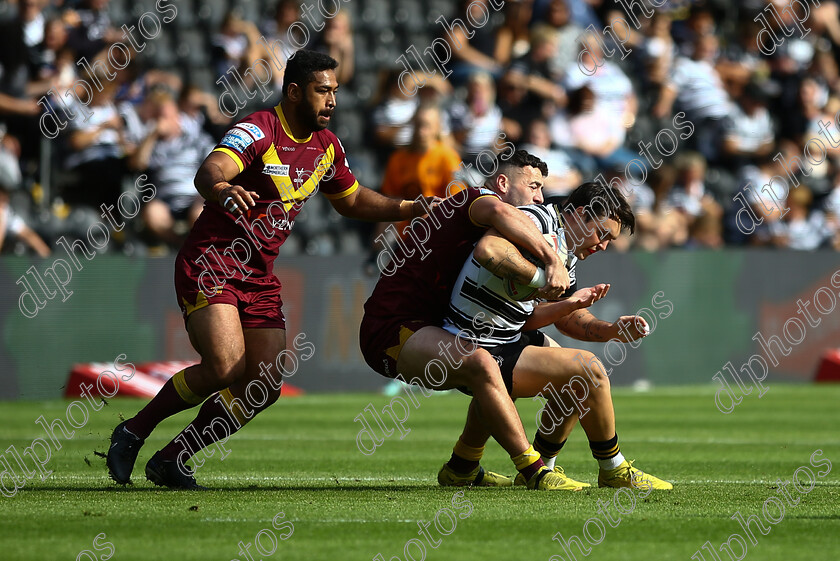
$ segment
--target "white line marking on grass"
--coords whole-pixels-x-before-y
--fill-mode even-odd
[[[752,440],[748,441],[731,439],[709,438],[702,439],[698,438],[662,437],[643,437],[639,438],[627,437],[621,437],[621,443],[632,442],[673,443],[698,444],[716,444],[737,445],[741,446],[746,445],[759,445],[763,446],[768,445],[791,446],[840,446],[840,441],[803,441],[798,439],[794,442],[786,442],[776,439],[763,441],[759,440]]]
[[[716,479],[714,480],[671,480],[678,484],[702,484],[715,483],[747,485],[751,484],[756,485],[776,485],[778,480],[773,480],[773,481],[760,479],[752,480],[736,480]],[[818,482],[815,487],[840,487],[840,482]]]

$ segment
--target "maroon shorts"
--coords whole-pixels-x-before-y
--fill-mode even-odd
[[[197,310],[213,304],[228,304],[237,307],[242,328],[272,328],[285,329],[285,318],[282,312],[281,283],[274,274],[258,277],[253,274],[243,281],[239,272],[234,277],[229,279],[222,277],[219,285],[211,287],[199,285],[199,275],[203,270],[199,265],[189,262],[180,253],[175,263],[175,284],[176,296],[186,324],[190,314]]]
[[[428,320],[416,320],[390,317],[386,318],[365,314],[360,325],[360,345],[363,356],[368,365],[376,372],[388,378],[394,378],[398,375],[397,366],[397,360],[404,344],[413,334],[422,328],[428,326],[440,327],[440,323]]]

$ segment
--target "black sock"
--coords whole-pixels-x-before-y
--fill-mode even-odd
[[[540,453],[541,457],[549,458],[556,457],[566,442],[566,439],[560,443],[554,443],[549,441],[538,432],[535,435],[533,444],[536,451]]]
[[[589,444],[592,454],[595,459],[602,460],[613,458],[619,454],[620,450],[618,444],[618,439],[617,434],[614,437],[606,441],[594,441],[590,440]]]

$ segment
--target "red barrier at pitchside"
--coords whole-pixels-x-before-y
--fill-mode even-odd
[[[817,371],[815,379],[815,382],[840,382],[840,349],[830,349],[824,353]]]
[[[135,371],[132,375],[130,368],[115,372],[112,363],[85,363],[73,365],[64,392],[64,397],[73,398],[82,397],[83,385],[94,387],[88,391],[88,395],[108,397],[122,396],[129,397],[144,397],[149,398],[155,396],[166,381],[179,371],[195,363],[181,360],[140,363],[134,366]],[[282,397],[291,397],[304,394],[303,390],[288,383],[283,383]]]

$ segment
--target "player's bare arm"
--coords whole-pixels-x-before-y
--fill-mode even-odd
[[[256,192],[247,190],[239,185],[233,185],[228,182],[239,174],[239,167],[233,158],[223,152],[211,152],[201,165],[196,174],[194,183],[199,193],[208,201],[217,203],[235,216],[242,216],[248,208],[255,206],[255,199],[259,198]]]
[[[609,289],[609,284],[601,284],[578,290],[569,297],[556,302],[546,302],[537,305],[532,314],[525,323],[522,329],[526,331],[537,329],[550,325],[579,310],[587,308],[605,296]]]
[[[500,235],[496,229],[492,228],[477,244],[474,251],[474,256],[480,265],[495,275],[501,278],[525,284],[530,282],[536,271],[536,266],[525,259],[517,249]]]
[[[470,217],[473,222],[493,228],[508,241],[523,248],[545,263],[545,267],[547,281],[546,286],[541,289],[541,296],[550,299],[557,299],[570,285],[570,279],[563,263],[552,247],[545,239],[537,227],[523,212],[493,197],[483,197],[476,200],[470,209]],[[535,269],[531,270],[532,277]]]
[[[394,222],[412,219],[426,214],[428,206],[425,200],[404,200],[387,197],[361,185],[359,188],[345,198],[329,200],[333,207],[339,214],[346,217],[361,220],[387,222]]]
[[[649,334],[647,323],[642,316],[628,315],[619,317],[615,322],[609,322],[597,318],[588,309],[579,309],[554,323],[555,327],[565,335],[582,341],[599,342],[605,342],[615,338],[623,342],[629,342],[637,340]]]

